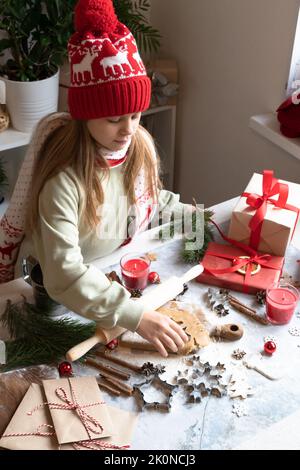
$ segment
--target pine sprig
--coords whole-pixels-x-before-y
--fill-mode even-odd
[[[212,229],[210,225],[210,221],[214,213],[209,210],[205,210],[201,215],[201,217],[203,213],[204,230],[203,237],[203,246],[199,249],[190,250],[188,247],[189,244],[196,242],[196,236],[192,238],[188,237],[184,235],[183,239],[184,247],[183,245],[182,256],[183,260],[187,263],[192,264],[198,263],[203,257],[206,250],[209,242],[213,240],[213,233]],[[181,233],[185,234],[184,225],[184,218],[180,221],[178,226],[178,221],[174,222],[174,214],[171,215],[170,221],[170,225],[168,225],[166,229],[161,229],[159,233],[159,238],[162,240],[169,237],[173,238],[177,233]],[[192,233],[196,233],[198,226],[199,220],[197,220],[197,211],[200,211],[195,202],[196,210],[192,215]]]
[[[207,249],[208,243],[212,241],[213,239],[213,233],[210,226],[209,225],[209,220],[205,223],[204,232],[204,240],[202,248],[198,250],[190,250],[186,249],[186,246],[182,251],[182,257],[185,262],[190,264],[194,264],[199,262],[203,257]],[[195,242],[195,237],[194,240],[188,241],[191,242]]]
[[[81,323],[68,317],[57,319],[53,319],[34,306],[25,301],[14,304],[8,301],[6,309],[1,319],[2,324],[7,328],[14,340],[6,342],[6,363],[0,370],[7,371],[12,369],[34,365],[57,363],[62,359],[70,348],[94,335],[96,326],[95,323]]]

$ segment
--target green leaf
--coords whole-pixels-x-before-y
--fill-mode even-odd
[[[5,50],[10,49],[14,62],[14,66],[8,61],[1,65],[1,73],[5,73],[14,80],[38,80],[49,75],[53,66],[62,64],[67,52],[67,43],[74,30],[73,23],[74,7],[78,0],[0,0],[0,29],[5,30],[8,37],[0,41],[0,54]],[[143,52],[159,50],[161,37],[158,31],[149,24],[146,15],[150,8],[150,0],[113,0],[117,16],[121,22],[127,25],[132,31],[137,40],[138,46]]]

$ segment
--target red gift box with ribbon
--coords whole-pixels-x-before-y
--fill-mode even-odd
[[[273,285],[273,283],[279,281],[285,258],[258,252],[246,246],[246,250],[238,246],[219,244],[221,243],[210,242],[207,249],[202,262],[204,269],[203,273],[197,278],[197,282],[213,285],[246,293],[253,294],[261,290],[265,290]]]
[[[257,250],[279,256],[284,256],[287,247],[292,238],[297,222],[299,214],[300,194],[300,185],[281,180],[274,178],[273,171],[269,170],[265,170],[262,175],[254,173],[245,191],[242,195],[233,211],[228,236],[231,238],[246,244]]]

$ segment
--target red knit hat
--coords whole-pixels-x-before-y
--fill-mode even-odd
[[[135,113],[143,111],[149,107],[151,94],[151,81],[147,76],[145,67],[140,57],[134,37],[127,27],[119,22],[114,10],[112,0],[79,0],[75,8],[75,25],[76,31],[69,40],[68,47],[68,52],[71,70],[71,84],[68,93],[69,112],[74,119],[84,120]]]

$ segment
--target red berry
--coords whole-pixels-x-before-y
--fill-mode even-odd
[[[158,273],[156,272],[150,272],[148,276],[148,281],[152,284],[159,284],[160,282],[160,278]]]
[[[107,344],[106,343],[106,348],[112,350],[118,347],[119,341],[118,343],[118,339],[114,338],[116,339],[114,339]]]
[[[264,345],[264,350],[266,354],[272,355],[276,350],[276,345],[274,341],[267,341]]]
[[[58,369],[60,377],[65,377],[72,376],[73,374],[72,366],[69,362],[65,361],[61,363],[60,363],[58,367]]]

